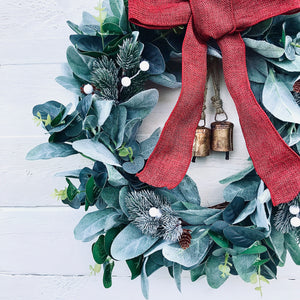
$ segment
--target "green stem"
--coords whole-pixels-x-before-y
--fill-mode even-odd
[[[300,48],[300,44],[299,44],[292,42],[291,45],[295,47]]]
[[[151,41],[154,42],[166,37],[171,31],[173,29],[171,29],[167,30],[165,33],[161,33],[161,35],[153,40]]]
[[[259,289],[261,297],[263,296],[262,291],[261,278],[260,280],[261,270],[261,266],[258,266],[258,277]]]
[[[226,251],[224,264],[226,267],[228,262],[229,257],[229,253],[227,252]]]

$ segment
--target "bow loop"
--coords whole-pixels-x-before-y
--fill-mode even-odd
[[[181,25],[187,24],[189,20],[191,15],[191,11],[189,2],[184,0],[131,0],[129,7],[129,20],[134,23],[143,27],[151,29],[168,29],[176,26]]]
[[[199,37],[200,36],[203,40],[207,40],[211,37],[215,39],[218,39],[227,34],[232,33],[236,30],[236,26],[235,22],[233,9],[232,5],[231,0],[216,0],[208,1],[190,0],[190,4],[192,12],[193,17],[194,29]]]

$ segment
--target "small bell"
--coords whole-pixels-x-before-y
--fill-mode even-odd
[[[195,135],[193,146],[193,157],[192,161],[195,162],[197,156],[198,157],[204,157],[209,155],[210,149],[210,141],[211,131],[209,128],[202,126],[198,126],[196,130]]]
[[[222,152],[226,152],[226,160],[229,160],[229,151],[233,151],[233,128],[234,124],[230,122],[226,121],[217,121],[211,124],[212,137],[211,144],[211,149],[214,151]]]

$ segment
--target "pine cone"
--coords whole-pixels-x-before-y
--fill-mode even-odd
[[[188,229],[183,229],[183,232],[179,240],[179,243],[182,249],[186,250],[190,246],[192,237],[190,233],[192,231]]]
[[[294,85],[293,89],[296,93],[300,93],[300,80],[298,80]]]

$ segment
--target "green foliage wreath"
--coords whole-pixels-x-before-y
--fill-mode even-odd
[[[67,188],[55,193],[66,204],[77,210],[83,205],[86,211],[92,206],[96,206],[96,210],[86,214],[75,228],[75,238],[87,242],[94,240],[92,251],[96,265],[93,271],[98,272],[103,264],[103,283],[106,288],[111,286],[114,261],[125,260],[134,279],[140,275],[144,297],[148,297],[148,277],[162,267],[167,267],[180,290],[182,271],[189,271],[193,282],[205,275],[210,286],[215,289],[222,285],[230,275],[239,275],[244,281],[259,285],[255,288],[261,292],[261,283],[276,278],[277,266],[283,266],[288,252],[296,264],[300,264],[300,232],[296,227],[300,203],[297,199],[291,203],[274,208],[271,203],[270,194],[249,161],[250,167],[237,174],[221,181],[226,187],[224,193],[225,205],[211,208],[202,207],[196,185],[187,175],[175,189],[154,188],[139,181],[135,174],[142,170],[160,135],[159,128],[146,140],[138,141],[136,136],[143,119],[149,114],[158,101],[158,90],[144,88],[145,81],[150,81],[171,88],[180,87],[181,66],[180,55],[185,28],[177,27],[170,30],[150,30],[138,27],[128,22],[126,1],[112,0],[99,2],[97,17],[84,12],[81,25],[66,22],[75,33],[69,37],[72,45],[67,50],[67,61],[72,72],[70,76],[59,76],[56,81],[79,97],[74,109],[71,104],[66,106],[54,100],[33,107],[34,120],[50,134],[48,143],[38,145],[27,154],[28,160],[45,159],[80,154],[94,162],[94,166],[57,174],[66,178]],[[243,35],[247,48],[247,67],[252,89],[259,103],[265,110],[280,134],[294,151],[300,152],[300,121],[299,93],[292,92],[294,83],[298,80],[300,67],[300,14],[272,18],[246,30]],[[221,58],[221,52],[212,40],[207,54]]]

